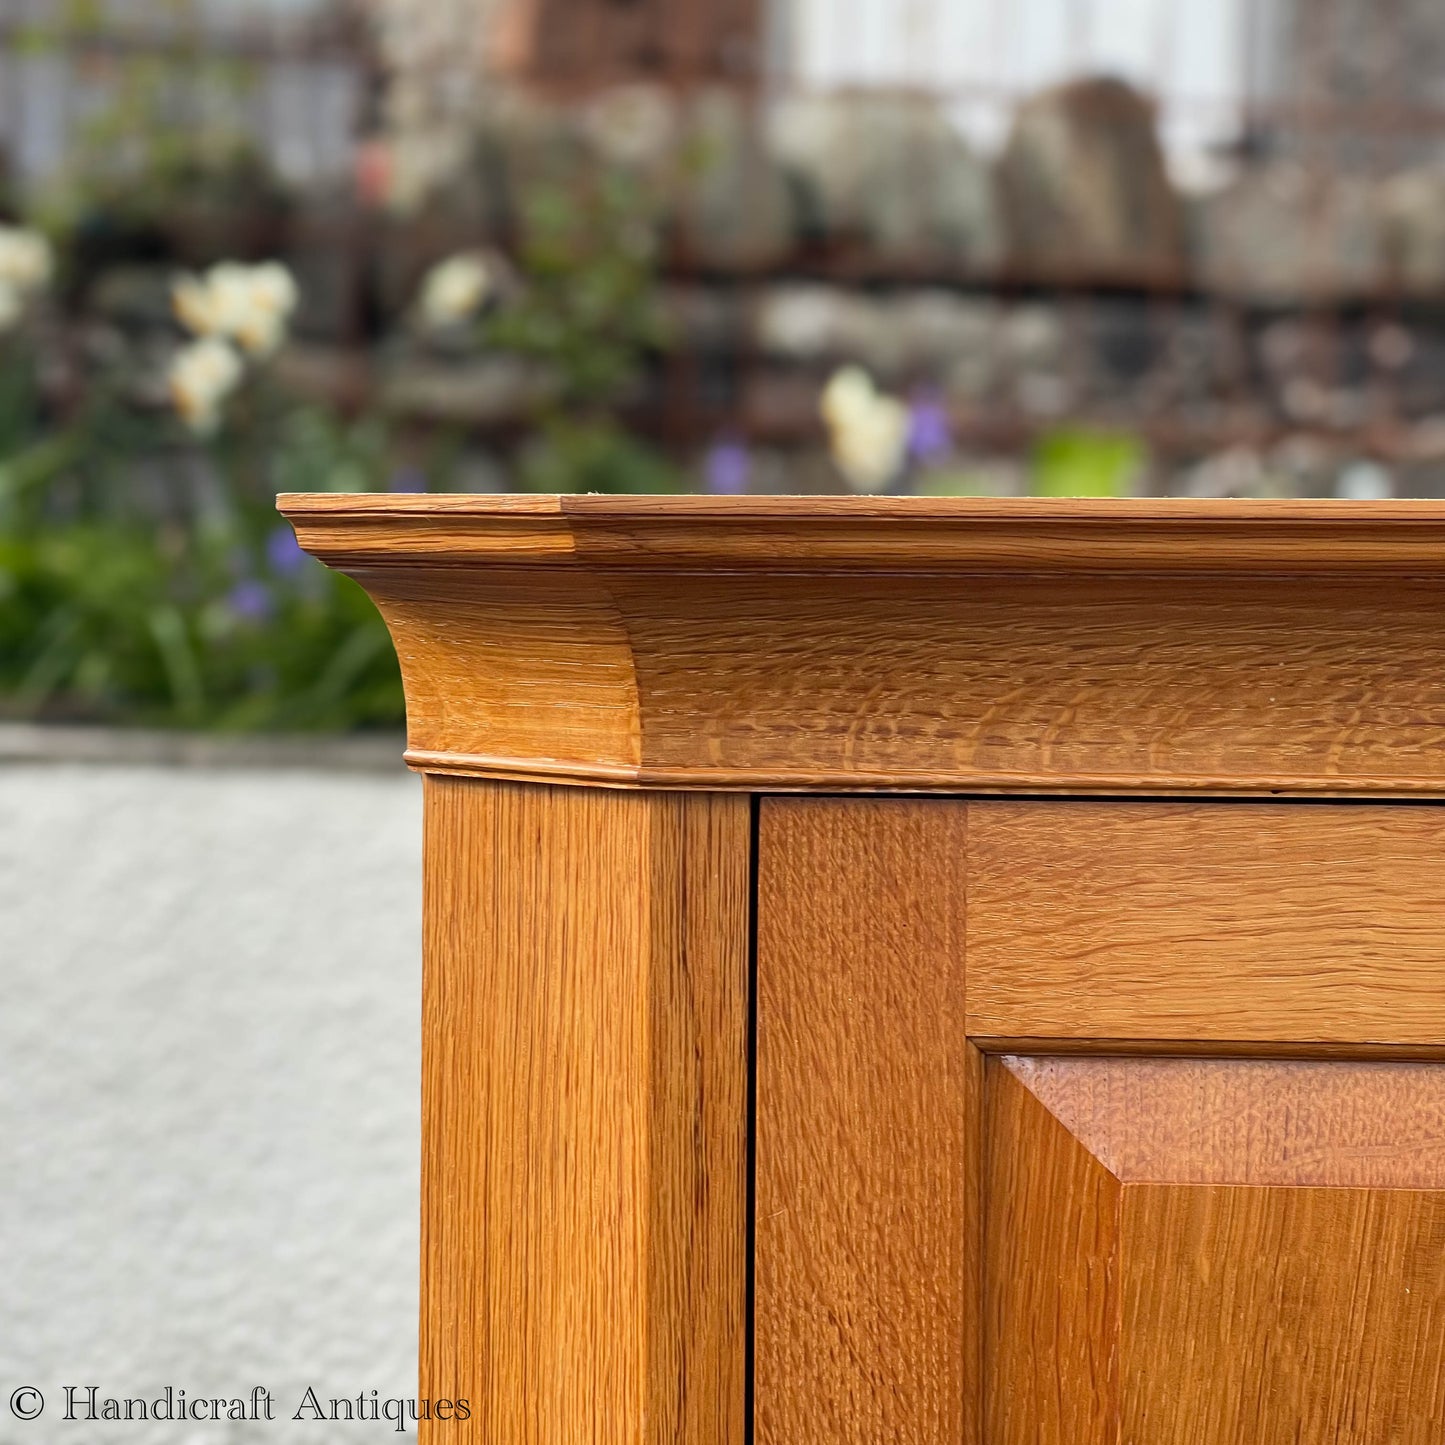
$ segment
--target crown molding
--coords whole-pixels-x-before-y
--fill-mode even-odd
[[[882,497],[648,497],[603,495],[291,494],[277,500],[307,549],[340,568],[379,561],[454,564],[491,561],[535,565],[724,570],[1015,572],[1372,574],[1445,573],[1445,505],[1429,501],[1371,502],[1156,499],[1124,501]]]
[[[409,697],[409,763],[424,771],[591,785],[755,790],[1445,795],[1445,505],[1428,502],[1058,501],[885,498],[678,498],[316,494],[278,499],[305,548],[366,586],[392,628]]]

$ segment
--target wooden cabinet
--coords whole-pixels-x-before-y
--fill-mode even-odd
[[[573,1445],[1262,1445],[1436,1445],[1445,1428],[1445,511],[1430,504],[1060,503],[330,496],[282,499],[305,546],[361,579],[390,621],[407,678],[411,763],[427,774],[422,1393],[470,1400],[470,1420],[431,1428],[436,1439]]]

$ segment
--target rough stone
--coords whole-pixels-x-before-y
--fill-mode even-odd
[[[943,108],[933,99],[889,96],[837,96],[804,94],[785,98],[774,107],[769,120],[773,148],[785,164],[798,201],[802,230],[820,237],[853,239],[880,259],[988,271],[1003,258],[1002,220],[991,170],[950,122]]]
[[[1370,292],[1383,283],[1386,235],[1375,182],[1360,177],[1319,175],[1288,161],[1246,169],[1234,183],[1198,201],[1192,226],[1196,268],[1203,283],[1214,291],[1254,301],[1287,304],[1315,297],[1351,296]]]
[[[1180,201],[1169,181],[1156,130],[1154,107],[1145,95],[1119,80],[1091,77],[1050,88],[1024,101],[1016,112],[999,168],[1000,186],[1008,222],[1011,261],[1022,269],[1046,273],[1141,280],[1176,273],[1184,258],[1184,224]]]
[[[1390,284],[1411,297],[1438,296],[1445,291],[1445,171],[1433,167],[1403,171],[1382,183],[1380,196],[1385,236],[1386,262]]]

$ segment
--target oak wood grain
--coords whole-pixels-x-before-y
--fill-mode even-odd
[[[1044,1054],[1075,1057],[1141,1057],[1165,1055],[1194,1058],[1324,1060],[1417,1062],[1445,1063],[1445,1044],[1387,1044],[1363,1042],[1271,1041],[1218,1039],[1076,1038],[989,1035],[972,1037],[971,1041],[984,1055]]]
[[[531,760],[533,774],[544,775],[551,759],[586,756],[600,772],[630,773],[640,762],[639,716],[633,659],[624,624],[607,594],[579,576],[560,593],[555,579],[498,568],[442,577],[422,569],[358,575],[378,603],[395,643],[406,690],[409,737],[425,739],[444,756],[467,752],[482,737],[505,737],[518,758]]]
[[[985,1202],[985,1412],[987,1445],[1068,1445],[1119,1440],[1120,1182],[999,1059],[987,1062]]]
[[[557,495],[281,494],[277,506],[296,526],[304,547],[341,566],[376,557],[482,559],[505,555],[553,562],[584,553],[598,565],[711,570],[744,568],[1011,571],[1117,571],[1426,574],[1445,568],[1445,511],[1436,502],[1407,500],[1355,504],[1314,500],[897,498]]]
[[[1210,1039],[1437,1045],[1445,1041],[1445,809],[1416,807],[1081,803],[984,803],[969,805],[968,889],[969,1032],[978,1035],[1086,1038]]]
[[[423,1121],[422,1395],[470,1399],[471,1420],[433,1425],[424,1439],[531,1445],[741,1445],[744,1425],[745,1133],[749,808],[744,798],[615,793],[434,778],[427,785]]]
[[[864,1440],[916,1445],[978,1443],[978,1201],[976,1096],[979,1066],[962,1030],[961,896],[951,885],[964,845],[964,812],[945,803],[763,800],[759,828],[755,1369],[757,1445],[835,1445]]]
[[[1123,1241],[1120,1341],[1121,1441],[1201,1445],[1253,1441],[1337,1442],[1341,1445],[1436,1445],[1445,1410],[1445,1193],[1400,1190],[1127,1186],[1121,1191],[1120,1232]]]
[[[1124,1182],[1445,1189],[1445,1068],[1441,1064],[1269,1059],[1024,1057],[1003,1058],[1000,1062],[1106,1170]]]
[[[391,623],[406,670],[411,764],[424,770],[624,786],[710,789],[1443,794],[1445,783],[1445,509],[1437,504],[1119,504],[900,499],[352,498],[283,498],[304,545],[361,579]]]
[[[1441,1149],[1421,1149],[1417,1111],[1430,1115],[1445,1070],[1438,1066],[1232,1060],[994,1058],[987,1062],[986,1196],[986,1397],[991,1445],[1061,1445],[1089,1441],[1217,1445],[1220,1441],[1327,1440],[1349,1445],[1423,1444],[1437,1436],[1445,1400],[1445,1192],[1439,1189]],[[1372,1108],[1393,1111],[1371,1123]]]

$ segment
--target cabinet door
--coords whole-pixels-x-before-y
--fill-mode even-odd
[[[754,1361],[757,1445],[1266,1445],[1437,1445],[1445,1428],[1445,809],[1426,805],[775,800],[761,804],[759,847]]]

